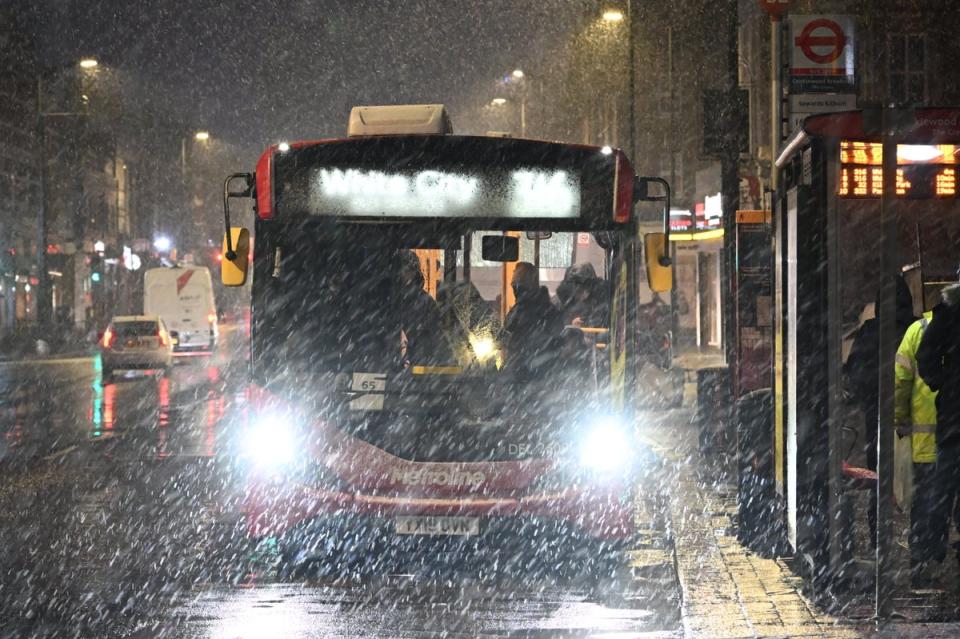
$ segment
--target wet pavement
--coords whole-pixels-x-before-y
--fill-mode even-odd
[[[651,475],[638,493],[636,545],[609,575],[550,577],[509,568],[491,575],[466,566],[440,566],[422,574],[379,574],[375,571],[343,578],[288,578],[278,574],[276,547],[247,539],[240,521],[241,475],[234,461],[230,414],[246,381],[241,335],[227,328],[218,354],[182,360],[168,377],[139,373],[103,385],[97,357],[0,363],[0,623],[0,637],[159,637],[192,638],[301,637],[731,637],[960,637],[960,628],[950,624],[898,623],[878,631],[868,623],[829,616],[804,597],[801,584],[784,561],[757,557],[736,541],[736,504],[729,478],[696,456],[696,436],[687,411],[652,411],[637,425],[642,438],[663,462],[667,475]]]
[[[278,577],[273,548],[248,541],[240,524],[241,485],[232,459],[231,411],[245,382],[241,338],[228,329],[215,356],[183,359],[167,377],[148,373],[131,374],[104,385],[97,357],[0,363],[0,594],[0,637],[155,637],[556,636],[676,637],[680,629],[678,590],[662,501],[651,487],[636,509],[641,535],[637,545],[608,577],[531,577],[508,570],[492,576],[448,565],[424,575],[398,574],[303,580]]]

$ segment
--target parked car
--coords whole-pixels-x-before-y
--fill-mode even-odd
[[[173,362],[173,349],[171,337],[163,321],[159,316],[141,315],[137,316],[115,316],[103,334],[101,344],[103,379],[109,379],[116,370],[142,369],[169,370]]]

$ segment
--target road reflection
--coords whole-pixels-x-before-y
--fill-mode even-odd
[[[165,458],[172,456],[210,457],[215,455],[227,404],[225,367],[229,362],[217,357],[195,358],[179,363],[166,377],[157,372],[128,372],[104,384],[100,357],[93,357],[0,364],[0,461],[16,458],[29,459],[51,454],[77,444],[122,438],[134,441],[140,457]]]
[[[60,360],[43,360],[32,362],[0,364],[0,453],[0,461],[17,457],[25,459],[46,455],[83,440],[91,420],[93,402],[98,399],[102,406],[103,396],[97,394],[92,384],[99,376],[94,358],[86,357]],[[102,419],[102,407],[98,411]]]
[[[90,436],[92,440],[109,438],[119,435],[135,439],[144,456],[162,459],[173,456],[210,457],[215,455],[219,429],[225,412],[224,384],[220,367],[194,359],[179,365],[168,376],[148,375],[129,375],[114,382],[103,385],[99,376],[93,383]]]

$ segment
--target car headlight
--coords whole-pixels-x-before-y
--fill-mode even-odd
[[[599,472],[614,472],[624,470],[630,463],[634,454],[634,448],[632,440],[626,426],[614,419],[605,419],[593,424],[585,433],[580,445],[580,463],[588,469]]]
[[[280,415],[269,413],[260,416],[255,420],[245,435],[243,445],[245,456],[258,466],[264,469],[279,469],[289,465],[293,462],[296,456],[296,439],[294,430],[290,423]]]

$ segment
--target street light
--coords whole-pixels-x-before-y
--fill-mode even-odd
[[[626,0],[626,16],[620,8],[606,8],[601,15],[603,21],[610,23],[620,23],[626,18],[627,23],[628,55],[628,79],[630,95],[629,106],[629,141],[631,157],[631,161],[636,162],[636,95],[635,72],[634,13],[631,0]]]
[[[604,11],[602,15],[602,19],[607,22],[620,22],[624,19],[624,15],[622,11],[618,9],[609,9]]]
[[[183,180],[186,181],[187,157],[188,153],[187,148],[188,140],[191,136],[188,134],[181,138],[181,175]],[[206,143],[212,138],[209,132],[205,130],[199,130],[194,132],[192,136],[193,140]]]
[[[48,197],[49,181],[46,151],[46,117],[79,117],[86,116],[87,99],[82,99],[84,110],[77,112],[45,112],[43,101],[43,74],[38,74],[36,80],[36,103],[37,109],[36,132],[40,164],[40,206],[38,211],[36,259],[38,274],[36,298],[37,302],[37,319],[39,324],[44,325],[52,318],[52,303],[47,268],[48,222]],[[91,71],[99,65],[95,58],[85,58],[78,61],[78,65],[86,71]]]
[[[495,105],[496,106],[503,106],[507,102],[506,98],[498,97],[491,100],[491,104]]]
[[[500,83],[505,86],[511,86],[515,88],[511,94],[519,107],[520,125],[520,137],[526,137],[526,121],[527,83],[526,73],[520,68],[514,68],[508,75],[504,75]],[[495,98],[492,103],[497,106],[501,106],[508,101],[503,98]]]
[[[172,245],[170,238],[166,236],[158,236],[153,243],[155,249],[159,252],[164,253],[169,251]]]

